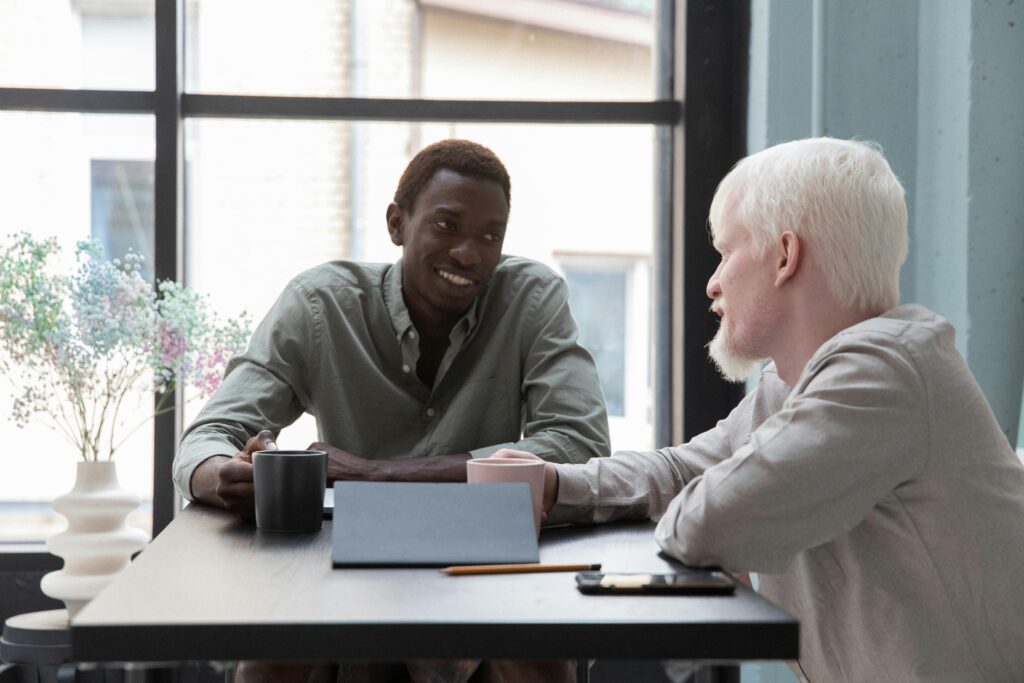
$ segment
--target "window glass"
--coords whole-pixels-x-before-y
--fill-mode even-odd
[[[598,369],[609,415],[614,418],[625,415],[625,370],[626,322],[626,272],[590,271],[567,268],[565,274],[569,286],[571,307],[580,329],[580,341],[592,354]]]
[[[38,0],[1,0],[0,5],[0,86],[144,90],[154,88],[154,0],[70,0],[42,2]]]
[[[466,0],[350,0],[347,4],[332,0],[304,0],[283,13],[278,5],[240,0],[198,0],[187,5],[188,46],[193,59],[186,65],[186,83],[191,92],[352,97],[400,97],[404,98],[568,100],[579,99],[644,100],[654,98],[651,60],[653,0],[596,0],[584,3],[573,0],[504,0],[495,3]]]
[[[2,239],[15,232],[27,232],[38,238],[55,237],[61,246],[59,269],[68,274],[73,266],[75,246],[79,240],[117,234],[126,224],[141,243],[152,244],[152,179],[153,119],[148,116],[121,116],[0,112],[0,187],[11,188],[0,207],[0,223],[6,227]],[[69,491],[74,481],[78,456],[74,447],[39,419],[32,419],[21,429],[11,420],[13,395],[10,373],[0,373],[0,441],[5,445],[0,451],[0,542],[40,540],[66,525],[63,518],[51,511],[52,498]],[[128,521],[149,531],[152,490],[152,424],[144,423],[116,453],[120,483],[146,501]],[[149,394],[126,406],[126,422],[133,425],[144,421],[153,400]],[[117,247],[128,242],[109,241],[110,246]],[[115,170],[119,163],[126,170],[124,175]]]
[[[570,253],[556,253],[570,288],[570,303],[579,326],[581,342],[594,356],[605,395],[613,446],[619,448],[639,449],[653,447],[651,404],[651,341],[650,253],[610,252],[602,254]]]
[[[152,282],[154,278],[153,193],[153,165],[152,161],[101,159],[94,159],[90,161],[91,217],[91,234],[93,239],[103,246],[105,253],[119,257],[131,252],[142,255],[144,259],[140,272],[145,279]]]
[[[187,279],[224,316],[246,309],[258,320],[288,279],[305,268],[333,257],[392,262],[400,254],[385,234],[384,212],[404,165],[422,146],[441,138],[466,137],[492,147],[507,164],[513,179],[512,218],[504,251],[542,260],[591,294],[573,301],[611,399],[613,445],[642,446],[650,441],[648,336],[650,322],[647,260],[651,249],[653,200],[653,127],[600,125],[429,124],[198,119],[186,121]],[[495,4],[466,0],[304,0],[287,8],[238,0],[186,0],[186,84],[191,91],[254,94],[476,99],[647,100],[653,97],[651,58],[653,0],[505,0]],[[77,240],[92,236],[114,257],[130,250],[144,254],[144,275],[153,277],[153,124],[151,116],[0,113],[0,182],[10,189],[0,210],[6,229],[59,238],[69,269]],[[154,84],[153,0],[0,0],[0,87],[151,89]],[[7,419],[0,421],[0,437],[13,446],[0,453],[0,541],[39,539],[64,523],[50,511],[50,500],[71,488],[75,456],[56,434],[33,422],[21,430]],[[147,423],[118,454],[121,482],[148,501],[152,487],[152,431]],[[593,312],[595,293],[616,305],[614,329],[604,330]],[[297,426],[291,445],[305,445],[316,435],[310,419]],[[0,393],[0,415],[10,415],[10,391]],[[133,523],[148,527],[146,506]],[[186,422],[200,405],[187,406]]]
[[[630,431],[619,430],[624,446],[641,447],[652,440],[647,403],[650,312],[647,263],[653,235],[653,126],[369,123],[254,121],[200,119],[186,125],[188,222],[187,278],[192,285],[210,294],[218,309],[231,316],[245,307],[258,322],[291,277],[322,261],[339,258],[391,263],[401,255],[386,233],[385,212],[405,165],[420,148],[437,140],[452,137],[473,139],[493,149],[509,169],[512,190],[511,215],[503,251],[540,260],[562,273],[568,263],[613,262],[612,272],[589,280],[588,271],[577,271],[587,286],[601,287],[601,295],[622,301],[622,319],[640,336],[605,355],[610,359],[634,349],[641,361],[620,362],[622,419],[630,418]],[[309,418],[279,440],[282,447],[305,447],[316,435]],[[595,329],[591,338],[597,347],[614,338],[616,321],[606,337]],[[595,299],[590,295],[579,305],[592,309]],[[591,328],[602,324],[590,313]],[[198,408],[196,404],[185,417],[190,421]]]

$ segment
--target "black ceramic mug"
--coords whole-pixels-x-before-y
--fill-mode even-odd
[[[289,532],[316,531],[322,527],[323,513],[323,502],[326,485],[326,453],[322,451],[300,450],[269,450],[253,452],[254,482],[257,527],[261,530]]]

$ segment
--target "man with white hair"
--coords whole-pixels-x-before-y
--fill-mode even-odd
[[[898,273],[907,251],[907,211],[901,185],[876,147],[861,142],[819,138],[781,144],[741,160],[720,184],[711,207],[710,225],[721,262],[706,287],[721,324],[709,351],[725,377],[740,382],[767,360],[755,389],[716,427],[679,446],[651,452],[623,452],[582,465],[546,465],[545,506],[548,521],[602,522],[631,516],[658,518],[656,537],[663,550],[688,564],[758,572],[761,591],[800,619],[800,659],[791,666],[806,681],[1021,681],[1024,675],[1024,470],[954,344],[954,330],[946,320],[919,305],[898,305]]]

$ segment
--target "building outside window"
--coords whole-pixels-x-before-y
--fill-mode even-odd
[[[225,317],[246,309],[258,320],[292,276],[327,259],[394,261],[401,253],[387,238],[384,213],[403,167],[420,148],[442,138],[465,137],[490,146],[505,161],[512,178],[512,208],[505,252],[541,260],[567,277],[582,340],[596,358],[611,414],[613,447],[651,446],[650,264],[654,225],[654,125],[545,123],[356,121],[201,116],[184,119],[185,279]],[[480,100],[652,101],[653,0],[589,2],[545,0],[546,12],[530,12],[537,2],[480,3],[461,0],[313,0],[286,6],[233,0],[191,0],[185,4],[185,92],[209,94]],[[0,206],[4,234],[24,229],[39,236],[57,235],[70,255],[76,240],[93,236],[116,258],[131,248],[153,259],[153,116],[0,112],[0,180],[17,194]],[[153,0],[0,0],[0,87],[143,89],[153,88]],[[36,425],[19,431],[8,419],[7,392],[1,392],[0,542],[39,540],[64,523],[48,509],[51,500],[72,486],[74,454],[60,439]],[[117,456],[122,482],[148,501],[152,495],[152,429],[142,429]],[[307,416],[282,434],[279,444],[302,448],[315,439],[314,421]],[[201,407],[195,402],[185,405],[186,424]],[[133,523],[149,528],[146,505]]]

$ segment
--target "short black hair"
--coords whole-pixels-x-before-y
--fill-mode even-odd
[[[506,168],[494,152],[488,148],[472,141],[459,139],[450,139],[437,142],[424,148],[411,160],[400,178],[394,197],[394,202],[404,211],[411,211],[419,194],[439,170],[446,169],[464,176],[493,181],[501,185],[507,202],[510,208],[510,179]]]

